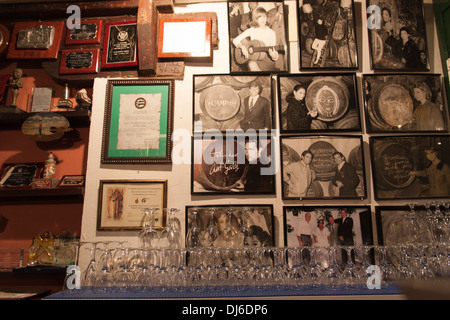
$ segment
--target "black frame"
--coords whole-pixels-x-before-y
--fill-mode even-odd
[[[288,27],[286,11],[284,7],[284,1],[278,0],[271,1],[269,0],[257,1],[251,0],[249,1],[227,0],[228,20],[229,42],[229,51],[230,73],[268,73],[289,72],[290,68],[288,32]],[[240,66],[236,60],[235,55],[237,58],[236,52],[241,50],[236,48],[233,42],[235,38],[246,30],[250,28],[249,24],[251,21],[250,13],[244,10],[244,4],[250,4],[248,3],[262,4],[273,3],[276,7],[267,11],[269,23],[272,17],[275,24],[270,27],[271,29],[275,25],[275,29],[284,34],[279,35],[276,31],[277,39],[276,49],[280,52],[284,51],[284,53],[279,53],[279,57],[275,62],[274,67],[269,70],[255,71]],[[243,13],[236,15],[232,14],[233,9],[230,9],[231,6],[239,6],[239,12],[242,11]],[[238,59],[240,64],[244,64],[249,60],[242,57],[242,59]],[[258,60],[262,60],[264,56],[260,56]],[[240,21],[236,22],[232,19],[235,18]],[[231,29],[233,28],[237,27],[235,31]],[[247,45],[250,47],[252,43]],[[267,51],[269,47],[265,47]],[[260,53],[252,53],[256,55]],[[280,14],[282,16],[278,19]],[[282,23],[282,25],[276,25]],[[277,11],[282,10],[282,12]]]
[[[211,134],[196,135],[192,138],[191,191],[191,195],[215,195],[219,194],[226,195],[271,194],[275,194],[276,187],[275,182],[275,166],[273,153],[274,143],[274,137],[269,135],[265,136],[258,135],[254,136],[239,136],[231,135],[233,138],[233,155],[227,148],[227,136],[217,132]],[[260,151],[260,157],[255,160],[248,160],[245,154],[245,145],[247,141],[251,141]],[[223,164],[215,163],[208,164],[203,161],[203,155],[207,147],[213,156],[222,159]],[[215,144],[220,148],[221,144],[220,140],[214,139],[222,139],[222,149],[217,152]],[[229,157],[230,153],[233,157],[230,161]],[[267,170],[263,175],[261,170]],[[197,154],[201,149],[201,155]],[[205,163],[206,168],[202,167]],[[208,172],[204,173],[207,168]]]
[[[311,213],[311,220],[313,223],[313,212],[316,223],[311,225],[317,227],[318,218],[323,219],[326,228],[329,223],[327,219],[330,215],[335,219],[339,218],[340,209],[345,209],[348,213],[348,217],[353,218],[352,214],[358,214],[359,225],[354,224],[352,228],[359,227],[359,234],[353,231],[354,237],[359,241],[354,241],[355,245],[374,245],[373,229],[370,206],[339,205],[331,206],[300,206],[292,205],[283,207],[284,246],[289,247],[295,247],[299,246],[298,241],[293,240],[289,241],[288,233],[295,232],[295,227],[289,224],[290,220],[288,214],[292,216],[303,214],[307,212]],[[332,246],[339,245],[339,243],[334,243],[332,238]],[[294,245],[290,242],[294,241]]]
[[[444,88],[442,84],[442,76],[439,74],[421,74],[417,73],[397,74],[378,73],[376,74],[363,74],[362,77],[364,108],[367,132],[370,133],[405,133],[409,132],[426,133],[444,133],[448,132],[448,107],[445,101],[445,97]],[[420,125],[419,130],[415,122],[415,111],[420,108],[421,104],[415,97],[414,91],[418,86],[423,93],[424,91],[426,101],[423,105],[422,119],[426,119]],[[380,107],[380,101],[387,101],[396,102],[389,106],[386,105],[383,112]],[[443,118],[439,119],[436,117],[430,122],[430,117],[440,111]],[[442,128],[436,127],[432,129],[429,124],[439,123]],[[405,106],[402,110],[392,112],[393,109],[397,110],[398,106]],[[395,97],[402,98],[402,101],[395,100]],[[387,111],[391,111],[390,117],[388,117]],[[398,119],[391,119],[391,117],[397,117]],[[394,120],[400,124],[393,123]]]
[[[326,136],[322,135],[305,135],[303,136],[288,135],[280,137],[281,172],[282,196],[282,200],[300,200],[319,199],[323,200],[346,199],[363,199],[367,198],[367,193],[364,156],[362,136],[358,135],[351,136],[335,135]],[[289,196],[288,184],[285,180],[285,175],[289,174],[287,167],[287,161],[296,162],[301,161],[301,154],[308,150],[315,156],[311,163],[311,169],[316,171],[316,180],[312,179],[311,184],[307,186],[306,191],[295,196]],[[359,181],[358,185],[353,181],[355,195],[348,193],[342,196],[336,196],[335,192],[341,192],[338,187],[333,185],[331,181],[335,178],[337,166],[333,159],[333,155],[336,151],[342,153],[345,158],[346,162],[351,164],[351,167],[347,166],[347,170],[351,170],[354,175],[355,171]],[[284,142],[289,140],[303,140],[314,141],[310,143],[296,143],[301,145],[292,147],[295,143],[291,142],[291,146],[287,145]],[[344,149],[337,149],[332,140],[339,141],[339,146]],[[352,139],[359,142],[353,146],[349,145]],[[326,191],[321,184],[320,181],[325,182]],[[303,177],[298,181],[304,181]],[[301,146],[301,151],[297,148]],[[353,167],[354,171],[350,168]],[[314,148],[311,148],[314,144]]]
[[[327,2],[328,8],[304,4],[300,7],[300,1],[296,0],[299,53],[299,70],[322,70],[329,69],[350,70],[359,68],[357,37],[356,32],[355,9],[354,1],[351,0],[351,6],[344,8],[340,6],[339,1],[332,0]],[[317,57],[312,46],[316,39],[323,38],[320,31],[321,27],[317,27],[319,33],[317,37],[315,24],[318,24],[319,17],[323,21],[321,26],[325,26],[327,30],[327,38],[323,48],[329,48],[325,52],[334,59],[326,65],[324,60],[320,60],[315,65],[313,59]],[[326,23],[329,18],[333,19],[328,26]]]
[[[389,2],[390,6],[378,7],[379,0],[366,0],[366,7],[368,27],[369,51],[369,57],[372,70],[423,71],[430,71],[430,66],[423,6],[423,0],[415,0],[411,1],[399,0],[394,0]],[[416,50],[413,44],[408,45],[406,52],[417,51],[415,60],[419,60],[420,51],[424,51],[426,58],[425,63],[414,61],[407,64],[397,57],[403,49],[401,49],[402,41],[400,35],[402,26],[408,27],[409,39],[415,43]],[[387,8],[391,18],[396,19],[391,23],[382,26],[385,8]],[[400,1],[404,5],[403,11],[399,6]],[[389,45],[384,42],[388,40]],[[416,16],[413,16],[415,10]],[[391,32],[395,35],[389,35]],[[389,32],[385,29],[393,31]],[[385,54],[385,49],[388,54]],[[398,52],[397,54],[391,52]]]
[[[191,221],[190,212],[194,209],[198,210],[198,227],[200,230],[204,232],[209,222],[209,214],[208,210],[211,208],[215,208],[221,211],[226,213],[229,208],[236,210],[243,210],[253,208],[267,210],[270,212],[263,211],[266,226],[261,226],[255,221],[251,224],[252,220],[247,220],[248,233],[252,234],[252,230],[251,226],[254,225],[258,226],[270,236],[270,240],[269,243],[264,243],[267,248],[275,245],[274,213],[272,204],[263,204],[235,205],[229,204],[231,205],[211,205],[189,206],[185,206],[185,234],[187,240]],[[242,225],[240,218],[233,215],[231,223],[234,231],[238,234],[239,229]],[[244,246],[251,246],[251,245],[244,241]],[[195,247],[186,244],[187,249]],[[217,210],[214,215],[217,222]],[[263,230],[267,227],[268,230]],[[243,240],[247,242],[247,239]],[[265,239],[269,240],[267,237]],[[199,216],[203,215],[203,217]]]
[[[274,93],[272,89],[272,79],[270,75],[263,75],[247,74],[243,75],[221,74],[215,74],[207,75],[199,74],[193,76],[193,133],[195,134],[209,130],[217,130],[224,132],[229,129],[236,130],[243,130],[254,129],[257,131],[265,128],[242,128],[241,122],[244,121],[247,107],[246,102],[250,92],[249,86],[255,83],[262,86],[260,96],[269,100],[270,112],[270,124],[269,131],[275,127],[274,104]],[[205,105],[208,98],[212,108],[214,102],[220,110],[225,106],[229,105],[234,114],[225,116],[221,115],[216,119],[208,113],[209,109]],[[209,100],[211,94],[216,97],[220,94],[225,95],[226,90],[234,93],[234,100],[228,97],[228,100]],[[202,127],[200,131],[196,122],[202,120]],[[267,103],[263,107],[267,107]]]
[[[361,132],[362,129],[356,75],[355,73],[323,73],[319,74],[300,74],[278,75],[277,79],[278,93],[279,122],[280,133],[325,132]],[[345,110],[335,115],[326,117],[320,114],[313,118],[309,128],[289,129],[286,122],[288,115],[286,114],[289,103],[286,100],[287,97],[291,98],[295,85],[303,85],[306,91],[306,94],[303,100],[306,107],[309,112],[316,108],[315,105],[317,99],[313,96],[308,96],[308,92],[310,88],[317,94],[321,90],[328,87],[330,92],[333,94],[334,101],[338,100],[336,104],[345,106]],[[332,89],[330,85],[334,86]]]
[[[450,195],[450,186],[447,186],[447,193],[441,195],[437,194],[442,190],[431,190],[427,183],[427,177],[423,176],[426,172],[425,170],[429,162],[426,158],[425,153],[425,148],[432,146],[438,148],[441,153],[438,157],[442,160],[439,170],[444,170],[449,171],[450,147],[450,135],[421,135],[419,136],[388,136],[370,137],[370,151],[371,155],[374,195],[376,200],[407,199],[432,198],[448,198]],[[417,175],[413,176],[409,175],[411,171],[423,171],[421,176]],[[440,181],[436,186],[442,186],[445,181]],[[395,154],[391,154],[394,150]],[[446,181],[448,185],[450,181]]]

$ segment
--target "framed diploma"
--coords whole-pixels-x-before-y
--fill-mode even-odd
[[[211,57],[211,18],[193,18],[191,19],[159,19],[158,44],[158,57],[163,58],[196,57]]]
[[[98,73],[98,65],[99,55],[100,49],[79,49],[75,50],[62,50],[61,57],[60,70],[60,74],[77,74]]]
[[[136,21],[125,21],[123,22],[112,22],[105,25],[104,45],[102,57],[102,68],[129,67],[138,65],[137,46],[137,25]]]
[[[66,45],[91,44],[99,44],[101,36],[102,28],[102,20],[85,20],[80,22],[80,29],[66,29],[66,39],[65,41]]]
[[[167,180],[100,180],[98,208],[97,230],[141,230],[141,222],[146,208],[157,208],[155,216],[155,227],[161,230],[164,226],[164,214],[162,209],[166,207],[167,203]]]
[[[7,59],[24,59],[28,60],[33,59],[57,59],[59,51],[62,34],[64,23],[64,21],[51,21],[37,22],[16,22],[11,37],[11,43],[8,50]]]
[[[170,163],[172,146],[171,138],[173,128],[174,80],[157,80],[137,79],[135,80],[108,80],[106,95],[105,118],[103,133],[101,162],[105,164],[132,164],[155,163]]]

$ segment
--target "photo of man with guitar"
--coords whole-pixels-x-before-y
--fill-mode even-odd
[[[282,2],[235,2],[229,2],[229,21],[231,46],[230,44],[231,72],[267,72],[288,71],[286,37]]]

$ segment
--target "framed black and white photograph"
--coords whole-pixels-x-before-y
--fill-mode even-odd
[[[204,247],[229,248],[243,247],[269,247],[274,246],[273,205],[254,205],[250,204],[247,205],[186,206],[186,248]]]
[[[194,88],[193,129],[194,133],[204,132],[211,129],[223,132],[227,130],[242,130],[246,132],[254,129],[256,134],[259,130],[270,130],[274,128],[273,113],[273,102],[270,75],[252,75],[238,76],[226,74],[219,75],[193,75]]]
[[[438,74],[364,74],[363,79],[366,121],[367,127],[367,132],[371,133],[386,132],[392,133],[397,132],[448,132],[448,110],[444,98],[442,86],[442,77]]]
[[[422,135],[420,136],[398,136],[370,137],[370,147],[372,163],[372,170],[374,185],[375,200],[402,199],[439,198],[448,198],[450,195],[450,169],[449,165],[450,153],[450,135]]]
[[[280,139],[281,143],[282,175],[282,199],[334,199],[338,198],[355,199],[361,199],[366,198],[365,174],[364,165],[363,144],[361,136],[282,136]]]
[[[194,136],[192,144],[192,163],[191,194],[275,194],[275,178],[276,168],[272,157],[274,142],[272,137],[265,136],[237,137],[222,135],[220,134],[213,136],[204,135],[202,136]]]
[[[388,2],[380,0],[368,0],[366,2],[371,68],[374,70],[409,70],[426,71],[430,69],[427,45],[423,6],[423,0],[393,0]]]
[[[240,1],[228,0],[228,10],[230,49],[230,73],[255,72],[264,73],[289,72],[289,62],[287,34],[287,17],[284,11],[284,1]]]
[[[327,0],[309,1],[297,0],[297,17],[300,53],[300,69],[357,69],[358,65],[357,38],[355,29],[355,9],[353,0]]]
[[[280,133],[315,132],[348,131],[361,131],[361,123],[357,93],[356,74],[352,73],[344,74],[319,74],[321,75],[302,74],[278,75],[278,102],[280,118]]]

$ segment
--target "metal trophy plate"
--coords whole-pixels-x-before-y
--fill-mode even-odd
[[[18,31],[17,37],[17,41],[16,45],[17,49],[49,49],[53,44],[55,32],[55,27],[46,25],[38,25],[38,26],[30,28],[23,29]]]

